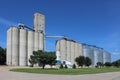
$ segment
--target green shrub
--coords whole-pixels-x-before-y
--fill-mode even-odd
[[[66,70],[68,68],[66,64],[65,67]]]
[[[76,65],[74,63],[72,68],[75,69],[76,69]]]
[[[63,64],[61,64],[60,67],[60,69],[63,69]]]

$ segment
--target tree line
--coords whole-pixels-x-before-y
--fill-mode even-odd
[[[1,47],[0,48],[0,65],[5,65],[6,63],[6,49],[5,49]]]
[[[92,63],[90,58],[89,57],[79,56],[80,57],[76,57],[75,60],[79,68],[80,65],[81,67],[85,66],[89,67],[91,64]],[[103,63],[101,62],[97,62],[95,67],[97,68],[108,67],[118,67],[119,69],[120,65],[120,59],[118,60],[117,60],[113,62],[107,62]]]
[[[54,65],[56,65],[56,56],[55,52],[46,52],[42,51],[38,50],[40,51],[33,51],[33,55],[30,56],[29,63],[30,61],[32,68],[34,65],[35,64],[39,64],[37,65],[42,66],[43,70],[46,64],[48,64],[52,67]],[[80,56],[75,58],[75,62],[77,63],[78,67],[83,67],[84,66],[89,67],[92,63],[91,59],[88,57]],[[112,62],[105,62],[104,64],[101,62],[97,62],[96,67],[95,65],[96,68],[109,67],[113,66],[114,67],[120,67],[120,60],[118,60],[111,63]],[[67,68],[67,65],[63,62],[60,66],[61,70],[63,68]],[[73,68],[76,68],[76,64],[73,64]]]

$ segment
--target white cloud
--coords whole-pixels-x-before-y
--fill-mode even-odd
[[[18,23],[5,19],[0,17],[0,24],[2,24],[6,26],[13,26],[14,25],[15,27]]]
[[[118,56],[116,55],[120,55],[120,52],[113,52],[112,54]]]

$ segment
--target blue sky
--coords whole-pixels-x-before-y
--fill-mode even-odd
[[[85,43],[93,45],[93,44],[103,48],[108,51],[111,52],[112,56],[112,61],[119,59],[120,59],[120,1],[118,0],[1,0],[0,3],[0,46],[1,46],[5,48],[6,46],[6,30],[11,26],[17,26],[17,23],[21,22],[31,27],[33,27],[33,15],[35,12],[39,12],[45,15],[46,23],[46,35],[64,35],[71,39],[73,39],[80,43]],[[55,44],[54,44],[57,39],[53,39],[47,38],[46,41],[46,50],[55,50]]]

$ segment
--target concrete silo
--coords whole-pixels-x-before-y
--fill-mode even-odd
[[[34,49],[34,32],[32,31],[28,31],[28,35],[27,44],[28,45],[27,48],[28,48],[27,51],[27,63],[28,61],[27,65],[30,65],[29,61],[30,57],[31,54],[32,56]]]
[[[67,49],[66,48],[67,52],[67,61],[69,61],[70,63],[71,59],[71,54],[70,56],[71,53],[70,48],[71,50],[71,46],[69,45],[71,45],[70,41],[67,40],[66,44],[67,43],[66,47]]]
[[[66,44],[67,41],[63,39],[64,40],[60,40],[60,48],[61,60],[66,60],[67,58],[66,54],[67,56]]]
[[[19,64],[19,29],[15,27],[12,27],[12,65],[14,66],[18,66]]]
[[[39,33],[38,32],[34,32],[34,51],[38,51],[39,49]]]
[[[77,45],[78,47],[78,55],[81,56],[83,55],[83,45],[78,43]]]
[[[60,51],[56,51],[56,56],[57,58],[55,59],[60,61],[61,59],[60,58],[61,54],[60,56]]]
[[[69,41],[71,42],[71,50],[70,48],[71,52],[71,61],[70,61],[73,65],[75,63],[74,58],[75,60],[75,46],[73,41]]]
[[[75,51],[74,55],[75,53],[75,58],[80,56],[79,53],[78,43],[75,42]],[[75,60],[75,59],[74,58],[74,60]]]
[[[58,41],[60,40],[56,41],[56,55],[57,59],[55,60],[61,60],[61,56],[60,49],[60,41]]]
[[[7,53],[6,57],[7,61],[6,59],[7,65],[12,65],[12,27],[8,29],[7,32]]]
[[[56,51],[60,51],[60,41],[58,39],[56,42]]]
[[[39,46],[38,44],[39,50],[44,50],[44,34],[43,33],[39,33]]]
[[[27,66],[27,31],[24,29],[20,29],[19,38],[20,38],[19,41],[19,66]]]

